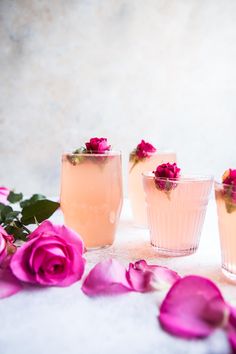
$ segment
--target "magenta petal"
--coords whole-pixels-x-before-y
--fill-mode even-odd
[[[132,289],[129,283],[126,278],[126,270],[124,266],[114,259],[108,259],[97,264],[89,273],[85,279],[82,288],[83,292],[89,296],[106,295],[113,295],[125,293],[131,291]]]
[[[155,265],[148,265],[145,260],[141,260],[134,263],[134,264],[130,263],[128,272],[127,273],[127,277],[130,283],[135,291],[144,292],[155,290],[160,290],[167,285],[171,285],[181,277],[176,272],[171,270],[166,267],[159,266]]]
[[[176,281],[167,294],[160,308],[159,320],[163,328],[168,332],[174,335],[186,338],[198,338],[205,337],[211,334],[215,328],[223,326],[229,311],[228,305],[226,304],[220,291],[214,283],[208,279],[198,276],[187,276]]]
[[[7,269],[0,269],[0,299],[5,298],[17,293],[18,292],[22,289],[22,285],[20,281],[14,276],[9,268],[5,268]]]
[[[228,329],[228,335],[229,341],[231,345],[233,353],[236,353],[236,308],[231,307],[230,310],[229,320]]]

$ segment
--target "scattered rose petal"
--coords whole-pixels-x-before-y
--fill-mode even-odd
[[[141,260],[134,263],[129,263],[129,268],[127,272],[127,277],[134,291],[142,292],[146,292],[154,290],[160,290],[172,284],[181,277],[175,272],[171,270],[166,267],[155,265],[148,265],[145,260]]]
[[[163,288],[163,283],[168,284],[172,284],[180,277],[177,273],[168,269],[169,268],[153,265],[148,265],[143,259],[134,263],[130,263],[128,270],[116,260],[110,259],[99,263],[92,269],[86,278],[82,287],[82,290],[89,296],[118,294],[124,293],[129,291],[146,292]]]
[[[228,329],[228,338],[232,348],[234,354],[235,352],[236,354],[236,308],[231,307],[230,310],[229,320]]]
[[[9,268],[4,268],[6,269],[0,269],[0,299],[8,297],[15,294],[21,290],[22,289],[22,285],[20,281],[14,276]]]
[[[10,189],[9,189],[5,187],[0,187],[0,203],[6,204],[7,202],[7,198],[10,192]]]
[[[117,260],[113,259],[108,259],[97,264],[89,273],[85,279],[83,284],[82,289],[85,294],[89,296],[106,295],[113,295],[120,294],[132,291],[132,289],[126,277],[126,270],[124,266],[120,264]]]
[[[225,302],[221,292],[213,282],[206,278],[198,276],[186,276],[175,283],[169,291],[160,308],[159,320],[163,328],[168,332],[174,335],[186,338],[198,338],[205,337],[212,333],[215,328],[224,326],[227,322],[229,314],[229,307]]]

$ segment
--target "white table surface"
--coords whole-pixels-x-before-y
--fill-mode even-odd
[[[67,288],[30,288],[0,302],[0,319],[1,323],[0,338],[0,354],[57,354],[61,353],[72,354],[78,353],[83,354],[97,353],[106,354],[150,354],[159,353],[163,354],[182,353],[191,354],[195,353],[224,354],[229,353],[229,347],[224,333],[219,330],[206,340],[188,341],[175,338],[162,331],[156,318],[158,313],[158,306],[166,293],[160,292],[144,294],[131,293],[115,297],[103,297],[92,299],[81,293],[81,281]],[[182,275],[189,274],[200,274],[211,278],[217,283],[228,300],[236,304],[236,287],[224,278],[220,270],[220,256],[215,206],[212,200],[209,205],[199,250],[192,256],[173,258],[160,258],[149,244],[149,237],[148,230],[135,228],[132,225],[130,209],[127,200],[124,205],[115,243],[112,247],[99,251],[91,251],[86,254],[87,263],[85,275],[95,263],[109,257],[117,258],[125,264],[140,259],[145,259],[151,263],[165,265],[177,271]],[[53,219],[62,222],[61,215],[57,214]]]

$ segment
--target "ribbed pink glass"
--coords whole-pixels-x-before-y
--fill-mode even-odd
[[[204,177],[198,176],[180,179],[174,182],[173,188],[169,191],[160,190],[156,187],[153,173],[143,174],[143,181],[146,198],[147,212],[151,243],[161,255],[176,256],[187,255],[193,253],[197,250],[203,225],[210,192],[213,182],[212,177]]]
[[[150,155],[152,156],[143,159],[133,166],[133,162],[131,160],[129,163],[129,175],[128,180],[129,198],[131,203],[134,225],[140,227],[148,227],[146,210],[145,207],[145,195],[143,190],[142,179],[142,173],[155,170],[158,165],[168,162],[172,163],[176,162],[176,155],[174,152],[166,151],[161,152],[157,152]]]
[[[61,187],[61,195],[60,202],[64,217],[65,224],[73,229],[80,234],[84,241],[86,248],[98,248],[110,245],[114,242],[115,234],[120,215],[123,200],[122,193],[121,153],[112,151],[104,154],[67,154],[63,155],[62,160]]]
[[[234,281],[236,281],[236,204],[231,197],[232,193],[232,186],[227,185],[215,182],[215,194],[217,206],[218,220],[219,231],[221,248],[222,268],[223,273],[229,278]]]

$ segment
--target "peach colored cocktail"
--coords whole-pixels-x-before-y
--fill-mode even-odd
[[[225,275],[232,280],[236,281],[236,186],[227,185],[215,182],[215,194],[217,206],[218,220],[220,238],[221,250],[222,266],[222,270]]]
[[[147,218],[147,213],[146,209],[145,196],[143,188],[142,179],[142,173],[149,171],[153,171],[156,167],[156,166],[165,162],[172,162],[170,163],[176,162],[176,154],[173,152],[164,151],[162,152],[158,152],[150,154],[150,156],[140,161],[134,165],[132,161],[129,162],[129,172],[128,183],[129,197],[131,204],[132,211],[134,223],[136,226],[143,227],[148,227]]]
[[[79,233],[84,241],[86,248],[96,248],[108,246],[113,243],[122,205],[122,184],[121,161],[121,154],[116,152],[110,151],[102,154],[63,154],[62,161],[61,190],[61,206],[64,216],[65,224]]]
[[[143,181],[146,198],[151,243],[156,249],[158,253],[171,256],[176,256],[187,255],[193,253],[197,250],[204,220],[210,192],[212,185],[212,178],[199,176],[186,178],[182,177],[180,179],[173,181],[166,179],[160,178],[160,187],[165,182],[168,189],[158,189],[155,183],[153,173],[148,173],[143,175]],[[159,182],[157,178],[157,183]]]

